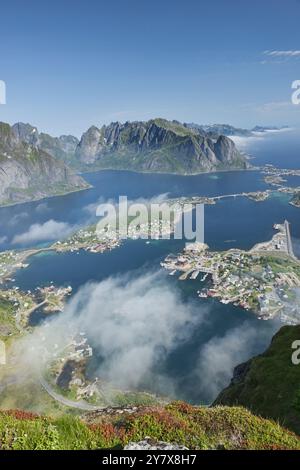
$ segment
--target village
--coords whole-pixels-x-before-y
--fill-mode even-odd
[[[278,224],[273,227],[278,231],[269,242],[258,244],[249,251],[244,251],[236,249],[232,249],[225,252],[215,252],[209,251],[207,245],[196,243],[187,245],[183,252],[177,256],[170,255],[160,264],[174,276],[177,272],[181,273],[179,280],[189,279],[196,280],[201,272],[204,275],[199,282],[204,282],[209,278],[204,287],[198,290],[198,296],[202,298],[215,297],[225,304],[230,303],[255,313],[259,319],[267,320],[278,316],[283,321],[288,324],[294,324],[299,323],[300,311],[297,300],[300,292],[300,263],[289,250],[289,242],[285,224]]]
[[[23,332],[28,327],[31,315],[38,309],[42,309],[46,313],[63,312],[66,297],[70,295],[72,291],[71,286],[65,287],[57,287],[53,285],[43,287],[38,287],[33,291],[29,290],[27,291],[23,291],[17,286],[10,288],[0,290],[0,301],[10,304],[16,328],[19,332]]]

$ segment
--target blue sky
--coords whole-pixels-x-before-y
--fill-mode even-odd
[[[300,126],[300,106],[291,105],[291,83],[300,78],[300,0],[268,0],[258,1],[224,0],[105,0],[54,0],[50,1],[22,0],[11,0],[0,5],[0,79],[7,83],[7,105],[0,105],[0,120],[12,123],[18,121],[29,122],[52,134],[71,133],[79,135],[92,124],[99,125],[115,120],[123,121],[161,117],[201,123],[224,122],[245,127],[261,124],[286,124]]]

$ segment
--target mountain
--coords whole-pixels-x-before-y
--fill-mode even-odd
[[[69,413],[59,417],[47,417],[20,410],[9,410],[0,412],[0,441],[1,449],[8,450],[63,450],[122,449],[131,442],[137,442],[145,438],[155,446],[162,440],[177,446],[184,446],[189,449],[210,450],[300,450],[300,439],[294,434],[286,430],[275,423],[253,415],[245,409],[224,407],[208,408],[193,406],[180,402],[165,406],[110,408],[89,413],[80,417],[73,416]]]
[[[162,172],[188,174],[219,170],[242,169],[247,168],[248,164],[246,159],[237,150],[234,143],[223,135],[217,135],[211,136],[206,133],[195,128],[189,128],[177,121],[169,121],[162,119],[156,119],[145,122],[141,121],[121,123],[115,122],[100,128],[92,126],[83,134],[80,141],[72,136],[51,137],[50,135],[38,132],[37,128],[28,124],[18,123],[13,126],[14,133],[21,139],[63,161],[78,171],[92,171],[102,169],[116,169],[153,172]]]
[[[273,338],[270,346],[264,353],[236,367],[230,385],[220,393],[214,404],[219,405],[245,406],[254,413],[278,421],[283,425],[300,434],[300,364],[296,365],[292,363],[293,343],[300,340],[300,325],[295,326],[283,326]]]
[[[36,147],[37,147],[53,156],[55,158],[62,160],[67,163],[68,163],[73,159],[77,145],[78,145],[79,141],[77,138],[71,135],[62,135],[59,137],[53,137],[48,134],[44,133],[39,133],[37,128],[29,124],[21,123],[20,122],[13,125],[12,128],[14,133],[18,139]]]
[[[74,166],[83,170],[107,168],[112,169],[121,169],[152,172],[163,172],[185,174],[189,174],[219,170],[244,169],[248,167],[247,159],[238,152],[233,142],[222,134],[213,139],[195,129],[190,129],[177,121],[168,121],[164,119],[156,119],[145,122],[139,121],[122,124],[118,122],[99,128],[93,126],[84,133],[75,152]]]
[[[87,188],[89,185],[80,177],[76,175],[70,170],[66,166],[63,162],[56,159],[36,145],[37,133],[30,125],[12,127],[4,123],[0,123],[0,205],[12,204],[22,202],[40,199],[44,197],[62,194]]]

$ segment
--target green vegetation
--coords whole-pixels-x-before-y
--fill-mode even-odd
[[[294,365],[292,361],[292,345],[295,340],[300,340],[300,326],[284,326],[280,330],[274,337],[270,346],[265,353],[252,359],[242,367],[245,372],[239,372],[233,383],[220,394],[215,404],[234,405],[240,405],[245,406],[255,413],[259,414],[265,417],[275,419],[285,426],[300,434],[300,365]]]
[[[15,324],[14,309],[12,303],[0,297],[0,340],[5,341],[5,342],[13,335],[18,332],[17,331]]]
[[[154,439],[185,445],[190,449],[300,449],[300,439],[292,433],[282,428],[275,423],[253,415],[245,409],[224,407],[208,408],[195,407],[182,403],[174,403],[164,407],[146,407],[138,409],[135,413],[109,414],[94,413],[87,415],[82,419],[70,416],[66,416],[56,419],[48,418],[20,411],[0,412],[0,449],[24,449],[31,450],[46,449],[84,449],[123,448],[129,441],[138,441],[148,436]]]

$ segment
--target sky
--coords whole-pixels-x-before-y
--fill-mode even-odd
[[[242,127],[251,127],[255,125],[283,125],[300,126],[300,105],[291,104],[292,82],[300,79],[300,0],[254,0],[245,2],[238,0],[117,0],[112,2],[101,0],[54,0],[48,1],[26,0],[11,0],[0,5],[0,79],[6,83],[6,104],[0,105],[0,120],[11,123],[19,121],[28,122],[53,135],[72,134],[79,136],[91,125],[100,126],[111,121],[144,120],[159,117],[203,124],[212,123],[228,123]]]

